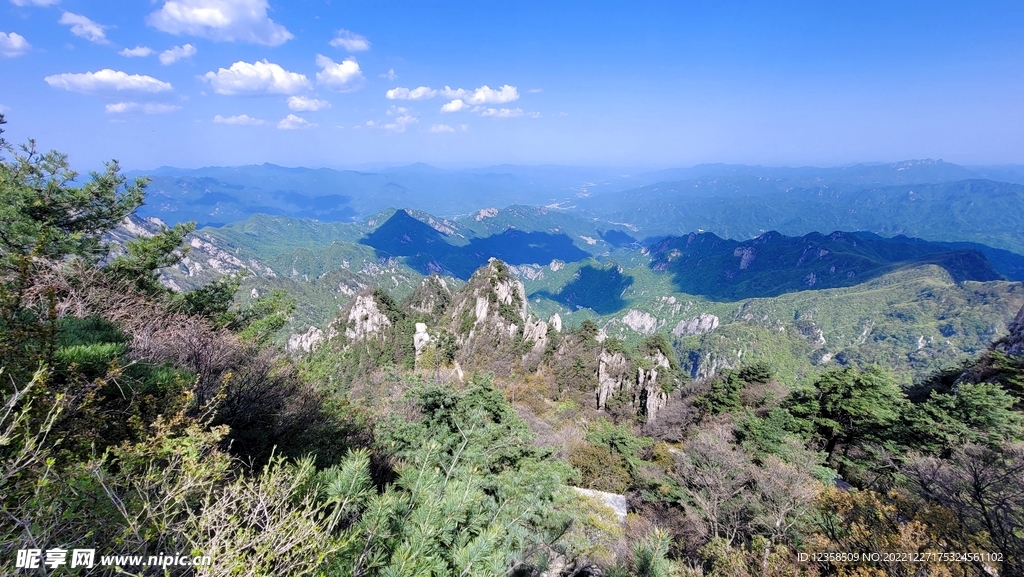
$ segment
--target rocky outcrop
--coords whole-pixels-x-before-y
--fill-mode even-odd
[[[457,358],[467,370],[486,367],[498,374],[510,373],[515,370],[532,371],[537,369],[542,361],[550,340],[548,335],[549,323],[535,318],[529,312],[525,288],[522,281],[512,274],[512,270],[500,260],[492,259],[487,265],[476,272],[467,283],[454,292],[444,315],[446,325],[443,329],[454,335],[458,348]]]
[[[473,336],[484,326],[488,326],[497,331],[515,337],[529,320],[525,288],[521,280],[511,275],[507,266],[500,261],[492,259],[487,266],[480,269],[471,277],[470,281],[455,294],[452,299],[453,304],[447,313],[460,340],[465,341]]]
[[[671,377],[671,364],[668,358],[659,351],[645,357],[633,373],[633,366],[625,356],[620,353],[602,350],[598,360],[597,409],[603,410],[607,408],[609,398],[620,393],[626,396],[637,413],[643,415],[647,423],[653,422],[668,402],[668,395],[664,390],[664,380]]]
[[[380,310],[372,294],[363,293],[355,297],[349,306],[347,314],[343,313],[340,318],[344,320],[344,336],[351,341],[358,341],[373,337],[381,337],[386,329],[391,326],[391,321]]]
[[[536,320],[529,316],[525,323],[523,331],[523,339],[534,342],[533,350],[543,350],[546,346],[548,342],[548,324],[543,321]]]
[[[1006,337],[1002,339],[996,344],[995,348],[1010,356],[1024,356],[1024,306],[1008,326],[1009,333]]]
[[[558,333],[561,333],[562,329],[562,320],[558,312],[551,315],[548,321],[549,325]]]
[[[709,314],[702,314],[688,319],[681,320],[672,331],[672,334],[677,337],[700,335],[712,332],[718,328],[720,320],[717,316]]]
[[[657,317],[649,313],[633,309],[632,308],[620,321],[633,330],[643,335],[649,335],[654,333],[659,327],[661,323]]]
[[[409,298],[408,305],[413,311],[430,315],[438,314],[446,308],[452,299],[452,291],[445,279],[437,275],[430,275],[424,279]]]
[[[713,377],[723,370],[735,368],[739,364],[743,354],[742,349],[734,352],[735,360],[731,359],[725,354],[712,351],[692,351],[687,360],[686,367],[692,379],[699,380]]]
[[[603,349],[599,358],[598,371],[597,407],[600,411],[606,408],[608,399],[620,391],[628,392],[632,390],[632,384],[629,364],[626,358],[620,353],[610,353]]]
[[[671,366],[669,359],[659,351],[646,359],[654,364],[650,368],[638,367],[636,394],[634,398],[634,403],[646,418],[646,422],[650,423],[656,420],[658,412],[666,406],[668,399],[668,395],[664,390],[663,382],[668,376]]]
[[[431,341],[431,337],[427,331],[427,325],[424,323],[415,323],[415,332],[413,337],[413,341],[415,353],[415,362],[419,364],[423,351]]]
[[[291,353],[297,353],[299,352],[308,353],[315,350],[316,346],[324,340],[324,332],[315,326],[311,326],[306,333],[292,334],[289,338],[286,346],[286,350]]]
[[[625,495],[611,493],[577,487],[571,487],[579,496],[587,499],[600,506],[605,507],[611,510],[620,524],[624,525],[626,521],[628,508],[627,505],[627,500]]]

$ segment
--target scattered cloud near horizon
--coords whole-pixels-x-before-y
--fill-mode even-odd
[[[312,128],[317,126],[317,124],[312,123],[300,117],[293,114],[288,114],[285,118],[278,122],[277,128],[283,130],[295,130]]]
[[[244,114],[234,116],[224,117],[220,115],[216,115],[213,120],[213,123],[233,125],[241,125],[256,126],[265,124],[265,120],[251,117],[245,114]]]
[[[171,113],[181,109],[181,106],[162,103],[145,103],[141,104],[134,102],[120,102],[105,105],[105,112],[109,114],[117,114],[131,112],[140,112],[150,115]]]
[[[110,69],[104,69],[96,72],[56,74],[44,77],[44,81],[52,87],[75,92],[88,93],[93,93],[105,91],[122,91],[127,90],[152,93],[162,92],[172,90],[171,84],[146,75],[130,75],[122,71],[117,71]]]
[[[331,104],[327,101],[301,96],[292,96],[287,99],[288,108],[294,111],[316,111],[321,109],[330,108]]]

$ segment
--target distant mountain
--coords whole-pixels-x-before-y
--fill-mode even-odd
[[[938,183],[981,178],[988,178],[986,169],[973,169],[940,160],[925,159],[889,163],[859,164],[837,167],[771,167],[719,164],[703,164],[688,168],[669,169],[641,175],[641,177],[654,182],[723,178],[748,177],[762,181],[777,182],[786,187],[804,187],[824,185],[843,188],[857,188],[905,184]],[[1004,171],[1000,174],[1015,175],[1012,171]]]
[[[258,213],[333,222],[354,222],[396,205],[450,218],[480,214],[480,210],[530,206],[618,224],[610,226],[635,239],[702,229],[727,237],[748,238],[771,229],[796,235],[818,230],[869,230],[883,234],[905,233],[936,240],[981,242],[1024,253],[1024,242],[991,242],[982,234],[969,234],[989,212],[984,206],[967,215],[962,206],[942,205],[946,200],[985,200],[989,191],[1024,184],[1024,167],[965,167],[941,161],[915,160],[889,164],[865,164],[831,168],[803,167],[794,168],[714,164],[657,171],[628,171],[603,167],[524,166],[504,165],[474,169],[448,170],[422,164],[365,171],[281,167],[269,164],[248,166],[181,169],[166,167],[127,174],[152,177],[147,204],[138,213],[144,217],[156,216],[172,224],[188,220],[214,226],[243,220]],[[877,202],[884,200],[883,219],[867,219],[862,211],[875,211]],[[905,206],[909,199],[925,204],[936,204],[924,211]],[[968,216],[964,222],[947,227],[950,216]],[[496,225],[501,219],[489,223],[482,218],[474,229]],[[631,242],[618,236],[614,245]]]
[[[771,230],[791,235],[802,235],[813,231],[862,230],[888,236],[903,234],[933,241],[975,242],[1024,255],[1024,185],[984,180],[966,180],[935,184],[900,185],[853,189],[823,185],[809,188],[787,188],[782,181],[758,180],[750,175],[729,178],[665,183],[580,200],[577,205],[599,219],[623,223],[647,236],[688,234],[693,231],[710,231],[722,237],[752,238]]]
[[[293,168],[264,164],[255,166],[182,169],[163,167],[154,170],[130,172],[128,177],[147,176],[153,179],[148,189],[148,203],[139,213],[143,217],[156,216],[170,223],[193,220],[201,224],[234,222],[258,213],[331,221],[350,221],[376,213],[389,207],[402,206],[430,211],[434,214],[452,216],[491,206],[501,207],[513,204],[545,205],[572,199],[586,182],[578,169],[537,169],[500,171],[503,167],[479,171],[450,171],[422,165],[386,169],[373,173],[327,169]]]
[[[800,237],[788,237],[776,232],[769,232],[749,241],[725,240],[711,233],[691,234],[685,237],[670,237],[650,247],[652,270],[670,272],[680,292],[706,296],[718,300],[736,300],[759,297],[772,297],[795,291],[853,286],[898,269],[933,264],[944,268],[956,282],[1005,280],[980,251],[967,249],[951,251],[946,247],[925,242],[892,241],[875,235],[837,232],[827,235],[813,233]]]
[[[590,255],[574,245],[572,239],[564,234],[553,234],[546,232],[530,232],[509,228],[499,234],[474,238],[464,245],[449,243],[445,234],[429,224],[415,218],[407,210],[399,210],[385,222],[359,242],[374,248],[383,257],[406,257],[406,263],[423,274],[444,273],[466,280],[481,266],[485,265],[490,258],[497,258],[513,265],[540,263],[549,263],[555,260],[570,261],[582,260]]]

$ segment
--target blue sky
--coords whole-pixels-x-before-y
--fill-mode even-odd
[[[155,0],[147,2],[64,0],[0,0],[0,110],[7,114],[9,141],[35,137],[42,147],[66,151],[78,169],[97,168],[104,159],[118,158],[126,169],[263,163],[333,167],[421,162],[450,167],[505,163],[596,165],[655,168],[717,162],[777,165],[828,165],[931,157],[964,164],[1024,164],[1024,2],[787,2],[418,2],[294,0]]]

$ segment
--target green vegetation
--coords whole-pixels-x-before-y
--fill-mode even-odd
[[[249,277],[226,276],[182,293],[163,288],[160,273],[184,262],[186,224],[124,246],[104,245],[107,233],[142,202],[145,183],[127,184],[112,167],[78,187],[58,153],[16,152],[1,142],[0,215],[11,232],[0,245],[0,378],[13,384],[0,399],[0,572],[13,574],[16,549],[63,547],[144,556],[169,552],[210,555],[209,575],[420,575],[812,576],[1022,574],[1024,501],[1024,358],[978,346],[976,358],[914,380],[905,364],[872,362],[895,354],[884,343],[913,338],[898,328],[931,326],[949,339],[967,332],[975,344],[994,339],[1018,288],[1010,283],[954,283],[931,268],[880,277],[865,286],[728,304],[647,294],[634,283],[623,297],[673,320],[712,310],[728,322],[701,335],[684,335],[671,344],[659,319],[654,331],[620,340],[588,317],[557,330],[530,317],[511,267],[495,260],[459,285],[431,275],[414,286],[389,279],[354,293],[332,325],[333,336],[302,357],[287,356],[273,346],[273,337],[303,305],[291,293],[269,290],[239,298]],[[764,343],[713,374],[683,384],[687,346],[735,337],[737,326]],[[880,559],[849,563],[800,561],[799,553],[851,551],[916,553],[987,552],[1001,557],[952,565],[934,558],[912,566]],[[835,368],[824,357],[873,350],[876,355]],[[848,336],[850,318],[872,320]],[[108,574],[133,574],[138,568],[101,568]],[[638,280],[655,273],[637,259]],[[807,355],[816,352],[819,367],[805,371]],[[848,343],[874,338],[861,349]]]

